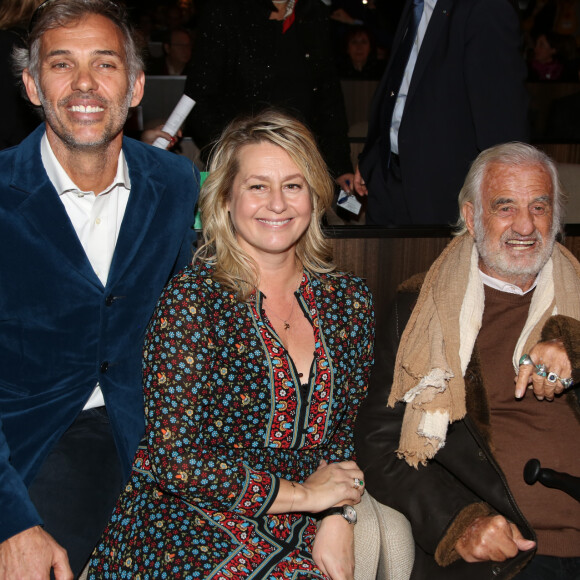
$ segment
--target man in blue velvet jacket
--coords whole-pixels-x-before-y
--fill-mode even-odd
[[[137,105],[144,91],[142,64],[122,10],[110,0],[48,0],[36,12],[29,31],[29,46],[15,57],[30,101],[42,108],[46,122],[18,146],[0,153],[0,416],[0,578],[49,578],[51,569],[58,580],[78,575],[103,529],[127,474],[144,429],[141,377],[142,339],[158,298],[168,279],[192,258],[193,214],[198,188],[198,172],[186,159],[122,137],[129,107]]]

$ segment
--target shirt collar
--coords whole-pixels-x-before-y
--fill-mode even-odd
[[[81,197],[89,194],[94,195],[94,192],[81,191],[76,184],[70,178],[56,157],[52,149],[45,132],[41,140],[41,153],[42,161],[49,178],[60,197],[67,192],[72,192]],[[111,185],[103,190],[99,195],[108,193],[117,186],[121,186],[128,190],[131,190],[131,185],[128,168],[122,149],[120,150],[118,161],[116,175]]]
[[[508,293],[522,295],[522,296],[533,290],[536,286],[537,282],[537,276],[532,285],[528,290],[524,292],[521,288],[517,286],[487,275],[483,271],[479,270],[479,271],[483,284],[497,290]]]

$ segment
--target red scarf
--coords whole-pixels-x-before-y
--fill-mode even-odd
[[[284,20],[282,32],[284,33],[291,27],[294,22],[295,18],[295,11],[298,0],[295,0],[295,3],[291,14]]]

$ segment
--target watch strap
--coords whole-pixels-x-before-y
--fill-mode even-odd
[[[355,524],[357,521],[357,515],[355,510],[353,506],[349,505],[342,505],[344,506],[332,507],[324,510],[316,515],[316,517],[319,521],[324,518],[328,516],[335,515],[339,515],[343,517],[349,524]]]
[[[316,519],[320,520],[332,515],[343,515],[344,511],[343,512],[343,507],[339,506],[334,506],[336,507],[331,507],[318,513],[316,516]]]

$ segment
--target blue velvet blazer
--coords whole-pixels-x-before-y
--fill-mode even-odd
[[[45,129],[42,125],[17,147],[0,152],[0,541],[41,522],[26,489],[50,450],[80,412],[98,381],[103,391],[124,473],[128,475],[133,457],[144,430],[142,383],[142,349],[145,331],[158,298],[170,277],[192,259],[194,207],[199,189],[199,173],[186,159],[125,138],[122,146],[128,165],[132,188],[105,288],[94,272],[60,200],[41,162],[40,141]]]

